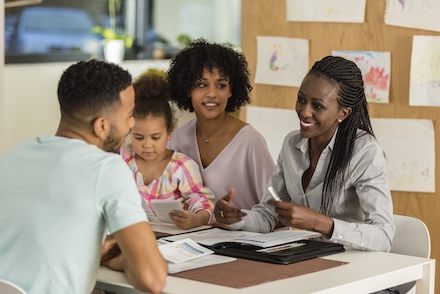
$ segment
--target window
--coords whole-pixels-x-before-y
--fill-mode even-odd
[[[45,0],[37,4],[5,8],[5,64],[22,63],[73,61],[95,57],[103,59],[103,36],[96,28],[114,27],[118,32],[124,32],[133,38],[133,46],[126,48],[125,59],[153,59],[155,49],[164,51],[163,58],[170,58],[178,51],[181,46],[178,41],[178,36],[185,35],[191,39],[202,37],[215,42],[229,42],[240,47],[241,0],[76,0]],[[114,16],[109,12],[111,7],[115,7]],[[109,1],[114,5],[109,8]]]

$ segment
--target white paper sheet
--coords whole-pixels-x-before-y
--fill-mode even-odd
[[[306,239],[314,238],[323,236],[318,232],[309,231],[305,230],[279,230],[272,232],[256,236],[240,237],[233,240],[235,242],[253,245],[258,246],[265,248],[288,243],[292,243],[298,241]]]
[[[309,22],[335,22],[364,23],[366,0],[286,0],[286,17],[288,21]]]
[[[410,76],[410,89],[409,93],[410,97],[410,105],[417,106],[440,106],[440,36],[414,36],[412,50]]]
[[[217,228],[213,228],[208,230],[166,237],[162,238],[166,240],[171,241],[191,240],[204,245],[211,246],[219,243],[230,242],[234,242],[253,245],[265,248],[282,244],[291,243],[297,241],[311,238],[320,237],[322,233],[304,230],[279,230],[265,234],[245,231],[230,231]]]
[[[387,161],[387,165],[385,175],[387,177],[389,184],[391,190],[399,191],[428,192],[435,192],[435,143],[433,122],[431,120],[415,119],[372,118],[371,120],[374,131],[378,141],[384,150]]]
[[[233,231],[225,230],[217,228],[213,228],[207,230],[192,232],[185,234],[163,237],[163,239],[170,241],[175,241],[188,238],[198,243],[209,246],[221,242],[223,242],[237,238],[243,237],[257,236],[262,234],[260,233],[251,232],[243,231]]]
[[[387,0],[387,5],[385,11],[385,24],[390,25],[436,31],[440,31],[440,1],[436,0]]]
[[[183,207],[181,201],[179,200],[169,200],[159,199],[155,199],[150,201],[151,206],[154,211],[154,213],[161,222],[164,223],[174,224],[172,220],[169,216],[169,213],[174,210],[179,211],[183,211]]]
[[[270,153],[275,163],[281,150],[283,141],[287,134],[294,130],[298,130],[300,128],[300,124],[298,116],[295,110],[291,109],[270,108],[266,107],[246,106],[246,121],[262,134],[266,141]],[[296,96],[291,98],[296,100]]]
[[[185,262],[191,260],[214,253],[214,251],[208,249],[200,245],[189,238],[184,239],[173,242],[161,245],[158,247],[164,259],[170,262],[174,263],[178,263]]]
[[[193,269],[200,268],[217,264],[220,264],[235,261],[236,258],[218,255],[216,254],[211,254],[206,256],[205,256],[184,262],[178,263],[168,263],[168,274],[172,274]]]
[[[299,87],[302,81],[309,69],[309,49],[308,40],[304,39],[264,36],[257,36],[257,62],[255,78],[255,83],[276,85],[283,86]]]

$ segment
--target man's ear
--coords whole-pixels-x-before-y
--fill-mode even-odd
[[[93,122],[93,126],[92,124],[94,134],[103,140],[105,140],[109,134],[110,130],[110,121],[107,119],[103,117],[97,117]]]

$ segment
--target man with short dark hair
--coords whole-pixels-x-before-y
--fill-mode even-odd
[[[73,293],[84,294],[91,293],[96,281],[97,272],[100,262],[116,270],[124,270],[130,283],[136,288],[144,291],[156,293],[162,290],[166,282],[167,266],[157,247],[155,238],[141,205],[141,199],[131,172],[118,152],[121,145],[133,124],[134,92],[131,75],[116,65],[101,61],[92,60],[79,62],[71,66],[63,73],[58,86],[58,97],[61,113],[61,119],[55,136],[43,136],[24,142],[0,159],[0,247],[0,278],[17,284],[29,293]],[[121,253],[115,257],[111,255],[116,240]],[[115,241],[109,240],[102,246],[107,231],[113,234]]]

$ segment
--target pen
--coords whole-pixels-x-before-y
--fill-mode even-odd
[[[268,188],[268,190],[271,194],[273,198],[277,201],[281,201],[280,197],[278,195],[272,186],[268,186],[267,190]]]

